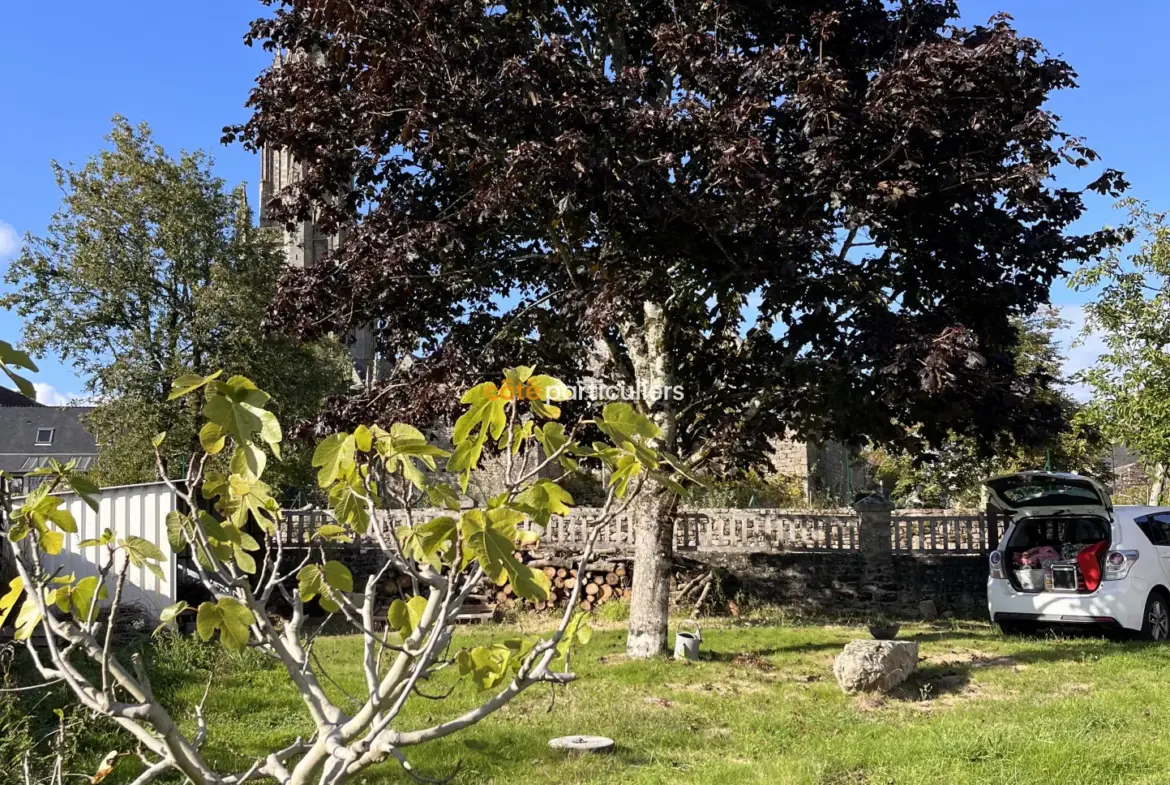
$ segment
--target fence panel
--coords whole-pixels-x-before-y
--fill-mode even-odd
[[[891,520],[891,548],[896,552],[924,552],[983,553],[988,550],[986,517],[983,513],[949,512],[945,511],[922,513],[911,511],[896,511]]]
[[[123,593],[123,603],[141,605],[155,614],[176,601],[177,585],[176,559],[168,543],[165,518],[167,514],[177,508],[175,494],[162,482],[103,488],[95,497],[99,505],[96,512],[74,493],[59,493],[77,524],[76,533],[66,533],[62,550],[58,555],[45,555],[44,562],[49,571],[59,570],[62,575],[74,574],[78,579],[99,574],[101,560],[105,557],[106,549],[98,545],[81,548],[78,543],[88,539],[98,539],[106,528],[112,530],[117,538],[140,537],[158,546],[167,557],[159,564],[163,574],[161,578],[144,567],[129,566]]]

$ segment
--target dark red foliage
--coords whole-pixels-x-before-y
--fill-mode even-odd
[[[1052,184],[1057,165],[1085,166],[1097,158],[1043,107],[1052,91],[1075,86],[1073,70],[998,17],[975,29],[954,28],[955,3],[939,0],[789,0],[656,0],[553,3],[530,0],[485,4],[480,0],[268,0],[275,14],[254,24],[249,37],[271,48],[310,53],[262,75],[250,99],[253,119],[225,135],[250,147],[284,145],[309,166],[301,189],[273,206],[289,221],[315,212],[328,227],[349,226],[349,240],[324,265],[286,275],[272,320],[276,328],[306,334],[375,322],[386,354],[420,358],[393,388],[351,404],[346,417],[370,417],[386,410],[424,420],[455,401],[450,391],[508,364],[526,362],[571,379],[582,373],[594,340],[639,315],[643,299],[667,303],[679,382],[687,391],[680,450],[710,440],[760,439],[788,428],[821,436],[904,443],[910,425],[929,440],[951,429],[990,441],[997,432],[1043,430],[1053,413],[1032,406],[1037,379],[1019,378],[1011,358],[1016,336],[1010,320],[1046,302],[1053,278],[1117,240],[1111,232],[1069,233],[1083,211],[1082,193]],[[1086,188],[1115,195],[1126,183],[1110,170]],[[763,401],[748,429],[741,426],[744,410]]]

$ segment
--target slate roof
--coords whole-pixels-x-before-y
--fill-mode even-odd
[[[9,388],[0,387],[0,407],[40,407],[41,405],[17,391]]]
[[[46,458],[53,457],[63,462],[73,458],[93,458],[97,453],[96,440],[83,425],[82,418],[94,407],[54,407],[34,405],[21,407],[0,407],[0,469],[15,473],[22,473],[36,466],[32,459],[42,464]],[[37,446],[37,432],[41,429],[53,429],[52,444]]]

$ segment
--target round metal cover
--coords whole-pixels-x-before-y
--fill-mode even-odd
[[[549,747],[553,749],[581,753],[608,753],[614,750],[615,744],[613,740],[608,737],[580,735],[567,736],[555,738],[549,741]]]

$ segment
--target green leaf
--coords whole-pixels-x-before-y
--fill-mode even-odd
[[[185,601],[180,601],[167,607],[162,610],[159,617],[160,623],[153,632],[152,636],[156,635],[166,627],[182,613],[189,609],[189,604]]]
[[[23,580],[19,575],[10,580],[8,591],[0,599],[0,628],[2,628],[16,602],[23,592]]]
[[[64,533],[53,530],[48,530],[39,535],[41,548],[46,553],[52,555],[56,555],[60,553],[63,547],[64,539]]]
[[[570,506],[574,503],[571,495],[552,480],[546,479],[540,479],[516,496],[516,504],[538,524],[542,526],[547,525],[551,515],[568,516],[571,511]]]
[[[202,427],[199,433],[199,440],[201,445],[205,452],[211,455],[219,454],[223,449],[226,443],[227,433],[225,429],[213,422],[207,422]]]
[[[179,377],[172,382],[171,391],[167,400],[172,400],[181,397],[201,388],[217,378],[222,374],[222,369],[207,376],[200,376],[196,374],[186,374]]]
[[[389,625],[405,638],[409,638],[418,627],[428,604],[426,598],[419,596],[414,596],[405,602],[400,599],[396,599],[391,603],[387,616]]]
[[[165,517],[165,521],[167,532],[168,543],[173,553],[180,553],[187,544],[184,534],[185,526],[184,516],[177,511],[171,511]]]
[[[373,435],[370,430],[364,425],[359,425],[354,432],[355,445],[357,449],[364,453],[370,452],[373,442]]]
[[[326,524],[319,527],[316,531],[317,535],[330,542],[352,542],[353,538],[343,526],[332,524]]]
[[[0,368],[17,387],[20,392],[28,398],[35,400],[36,392],[32,384],[27,380],[13,371],[11,367],[17,367],[36,372],[38,368],[26,352],[16,349],[4,341],[0,341]]]
[[[202,491],[204,498],[218,498],[216,509],[240,529],[244,528],[251,516],[266,533],[276,534],[276,523],[280,517],[279,506],[270,494],[270,487],[249,473],[243,474],[233,474],[226,478],[217,472],[209,472]],[[200,516],[201,525],[211,519]]]
[[[101,584],[99,576],[90,576],[80,579],[72,589],[71,596],[74,616],[81,621],[89,618],[93,602],[95,597],[100,600],[108,599],[108,590],[105,585]]]
[[[568,443],[564,427],[560,422],[550,422],[534,430],[534,435],[540,443],[544,451],[546,457],[553,455]]]
[[[27,640],[31,637],[39,623],[44,619],[36,601],[31,594],[26,594],[25,600],[18,614],[15,624],[16,628],[14,638],[21,641]]]
[[[441,516],[416,526],[412,529],[408,527],[402,527],[398,530],[399,540],[404,553],[409,557],[420,563],[427,563],[438,569],[443,562],[450,562],[454,557],[454,547],[457,536],[458,523],[454,517]]]
[[[99,504],[93,495],[101,493],[98,485],[89,478],[81,474],[74,472],[69,472],[66,479],[69,485],[72,489],[92,511],[97,512],[99,509]]]
[[[249,637],[249,627],[255,620],[254,613],[234,598],[220,597],[215,604],[207,601],[200,605],[197,612],[196,624],[197,632],[202,640],[209,641],[218,629],[220,635],[220,640],[229,650],[240,651],[246,647]]]
[[[566,628],[565,633],[556,647],[556,657],[560,659],[566,656],[574,643],[585,645],[592,639],[592,628],[587,624],[588,614],[584,612],[577,612],[571,619],[569,624]]]
[[[125,552],[131,564],[137,567],[146,566],[148,562],[156,562],[166,560],[166,555],[158,546],[146,539],[135,536],[130,536],[118,541]]]
[[[505,645],[496,644],[491,646],[479,647],[468,650],[461,650],[455,658],[461,675],[470,675],[474,684],[481,690],[491,689],[504,680],[515,650]]]
[[[445,483],[440,482],[436,483],[428,484],[426,491],[429,501],[433,506],[459,512],[462,506],[459,496],[453,487]]]
[[[318,444],[312,457],[312,466],[320,468],[318,475],[318,483],[320,487],[327,487],[331,485],[341,476],[349,476],[355,470],[355,457],[356,441],[352,434],[344,433],[337,433],[328,437]]]
[[[13,515],[13,520],[31,527],[42,533],[47,530],[50,523],[66,532],[73,533],[77,531],[76,522],[68,509],[60,509],[64,501],[61,497],[48,495],[48,483],[42,483],[33,493],[29,494],[24,503]],[[10,529],[10,540],[14,534]],[[28,533],[26,529],[21,537]]]
[[[522,536],[516,526],[524,520],[522,513],[506,508],[485,511],[471,510],[463,514],[460,523],[462,531],[465,563],[476,559],[489,579],[500,585],[510,581],[517,596],[534,601],[547,601],[549,594],[549,578],[541,571],[532,569],[520,563],[513,555],[514,546]]]
[[[253,477],[258,478],[262,475],[266,465],[266,457],[263,451],[253,443],[248,442],[237,445],[230,462],[230,469],[233,474],[241,474],[250,473]]]
[[[326,611],[334,613],[340,611],[341,605],[336,599],[336,592],[353,592],[353,577],[347,567],[338,561],[327,561],[323,566],[314,564],[307,565],[298,572],[298,588],[302,602],[309,602],[315,597],[320,597],[319,603]]]
[[[255,559],[245,550],[239,546],[234,546],[233,551],[236,563],[244,573],[251,575],[255,574],[257,567]]]
[[[537,375],[531,377],[527,382],[528,386],[536,392],[536,400],[543,403],[565,401],[571,399],[572,395],[570,388],[560,380],[546,375]]]
[[[347,480],[336,484],[330,489],[329,495],[330,505],[335,517],[340,523],[349,525],[360,534],[364,534],[368,531],[370,520],[368,502],[360,475],[355,474]]]
[[[152,439],[152,446],[157,449],[162,445],[166,437],[167,433],[166,431],[162,431],[155,435]]]
[[[249,443],[253,435],[258,435],[279,458],[279,443],[282,437],[280,426],[274,414],[262,408],[270,399],[269,395],[256,387],[252,381],[242,376],[233,376],[225,382],[218,382],[210,388],[203,410],[203,415],[239,444]]]

